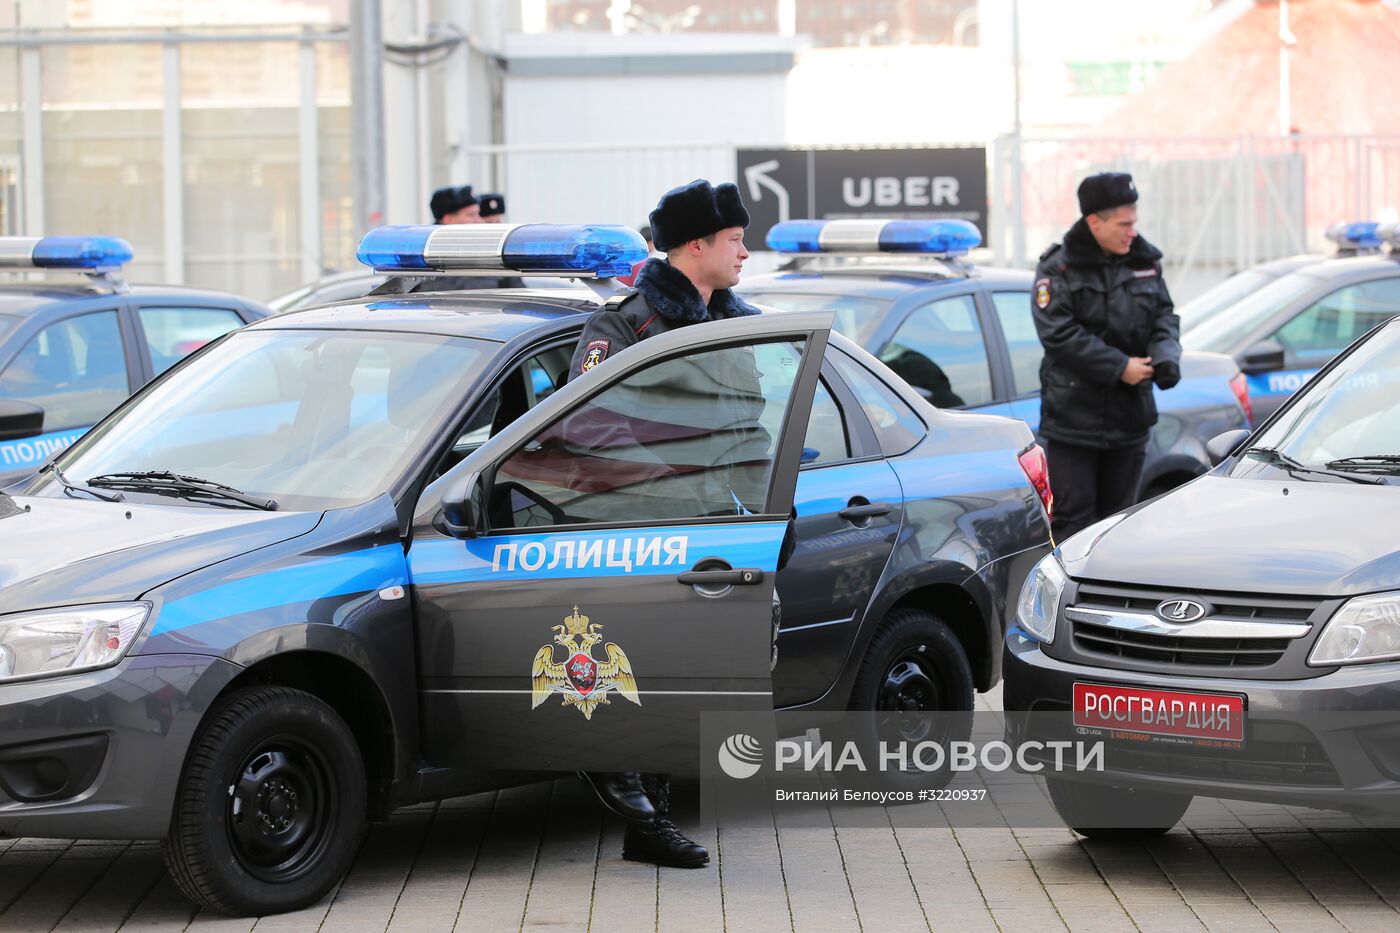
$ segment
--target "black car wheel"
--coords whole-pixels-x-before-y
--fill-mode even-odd
[[[1181,795],[1128,787],[1120,787],[1047,777],[1046,784],[1051,800],[1062,819],[1075,832],[1092,839],[1110,841],[1131,841],[1154,837],[1170,830],[1182,817],[1193,799],[1192,795]]]
[[[366,826],[365,775],[358,745],[345,723],[328,704],[303,691],[279,687],[261,687],[233,694],[212,711],[192,745],[177,796],[170,832],[162,847],[167,867],[182,891],[196,902],[220,912],[243,915],[275,913],[306,907],[325,896],[347,871],[361,844]]]
[[[856,740],[862,744],[862,757],[871,769],[869,776],[890,789],[933,788],[944,786],[952,776],[946,753],[939,768],[936,759],[925,757],[921,768],[910,758],[907,767],[876,769],[870,763],[879,761],[879,742],[890,748],[899,743],[911,750],[920,743],[934,742],[946,749],[951,742],[968,740],[971,730],[974,687],[970,664],[962,643],[946,624],[925,610],[899,609],[889,613],[869,645],[854,684],[849,709],[871,714],[857,719]]]

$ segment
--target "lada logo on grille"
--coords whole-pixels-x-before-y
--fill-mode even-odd
[[[1156,607],[1157,614],[1163,619],[1171,622],[1184,623],[1194,622],[1202,618],[1206,613],[1206,607],[1200,603],[1185,599],[1165,600]]]

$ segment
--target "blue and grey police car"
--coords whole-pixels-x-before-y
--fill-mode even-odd
[[[1213,316],[1183,331],[1182,346],[1189,350],[1223,353],[1232,356],[1246,375],[1257,421],[1262,422],[1342,349],[1400,310],[1400,224],[1349,224],[1333,232],[1339,243],[1357,251],[1355,255],[1324,259],[1280,261],[1298,264]],[[1379,251],[1382,241],[1391,244],[1388,252]]]
[[[132,258],[131,246],[117,237],[0,237],[0,272],[24,273],[25,279],[0,284],[0,410],[13,427],[0,432],[0,487],[30,476],[50,455],[68,446],[141,386],[208,341],[271,313],[264,305],[212,290],[169,286],[127,285],[120,277],[120,268]],[[82,278],[65,281],[59,273],[82,274]]]
[[[1036,430],[1040,420],[1040,364],[1043,353],[1031,313],[1031,272],[976,266],[960,258],[981,242],[980,233],[967,221],[803,221],[778,224],[768,234],[768,246],[796,258],[792,269],[768,276],[746,279],[739,289],[750,299],[780,310],[832,309],[837,331],[875,354],[925,398],[942,409],[987,412],[1019,418]],[[1206,472],[1211,467],[1204,445],[1219,432],[1244,426],[1252,415],[1244,378],[1233,361],[1217,353],[1183,353],[1181,382],[1169,392],[1154,389],[1159,420],[1152,433],[1140,483],[1140,498],[1153,497]]]
[[[599,297],[556,290],[388,294],[269,318],[225,336],[143,388],[0,506],[0,833],[25,836],[162,839],[169,871],[189,897],[220,911],[263,914],[315,902],[347,871],[367,824],[402,806],[583,769],[695,772],[701,711],[965,710],[998,680],[1004,619],[1028,569],[1049,551],[1045,457],[1021,421],[939,411],[832,326],[829,312],[760,315],[688,327],[645,340],[569,382],[571,352]],[[359,256],[384,274],[418,276],[472,269],[606,279],[645,256],[643,241],[626,227],[499,226],[459,236],[456,227],[384,228],[365,236]],[[776,582],[784,607],[774,670],[772,595]],[[795,513],[795,547],[778,566]]]

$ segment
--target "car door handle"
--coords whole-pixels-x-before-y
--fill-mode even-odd
[[[764,572],[760,569],[734,569],[730,570],[720,570],[686,571],[676,578],[680,584],[693,586],[718,586],[755,585],[762,583],[764,579]]]
[[[891,511],[891,506],[886,503],[873,503],[862,505],[850,506],[840,511],[838,515],[841,519],[854,522],[867,520],[871,518],[887,514]]]

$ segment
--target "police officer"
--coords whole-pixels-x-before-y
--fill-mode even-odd
[[[473,194],[471,185],[442,187],[433,193],[430,200],[430,209],[434,218],[434,223],[447,225],[482,222],[480,214],[480,203]]]
[[[635,290],[608,303],[588,319],[571,362],[570,378],[577,378],[616,352],[654,335],[696,323],[757,314],[758,310],[732,292],[748,254],[742,239],[750,218],[735,184],[712,185],[706,180],[698,180],[666,192],[649,218],[655,247],[666,253],[666,259],[650,258],[636,275]],[[669,775],[589,772],[583,775],[608,807],[628,821],[623,847],[625,859],[678,867],[701,867],[710,860],[706,849],[684,835],[669,817]]]
[[[479,216],[482,223],[504,223],[505,204],[503,195],[498,193],[481,194],[479,201]]]
[[[1034,321],[1045,352],[1041,366],[1041,434],[1045,439],[1054,504],[1053,535],[1058,542],[1099,519],[1131,505],[1138,485],[1150,428],[1158,421],[1151,385],[1169,389],[1180,380],[1179,322],[1162,276],[1161,252],[1136,233],[1138,191],[1127,173],[1103,173],[1084,178],[1077,191],[1081,218],[1040,257],[1032,297]]]

